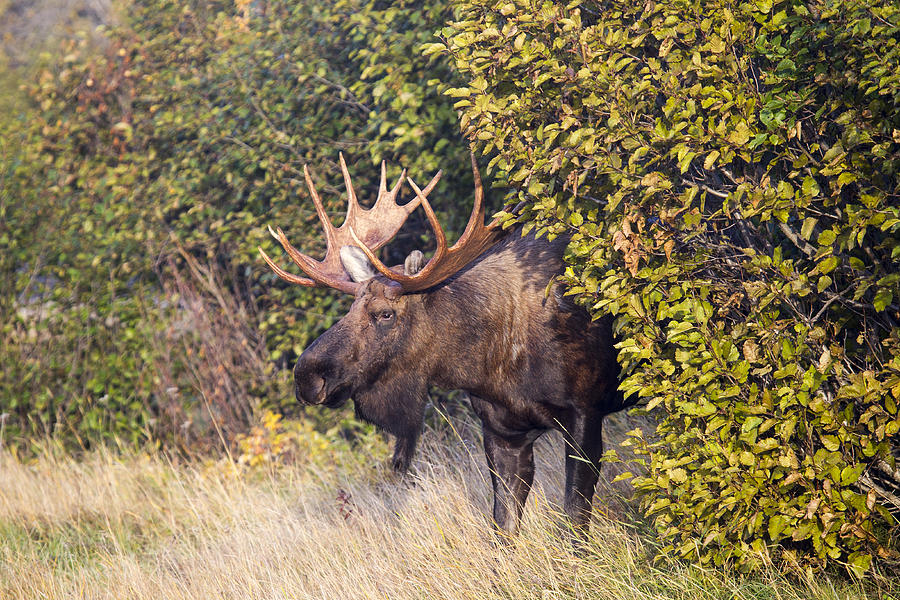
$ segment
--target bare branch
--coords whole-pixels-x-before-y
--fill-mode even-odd
[[[876,483],[868,473],[864,473],[859,479],[860,487],[866,490],[873,490],[885,503],[892,505],[895,509],[900,510],[900,497]]]
[[[799,236],[787,223],[783,223],[779,221],[778,226],[784,234],[795,246],[806,254],[811,258],[815,256],[816,252],[815,248]]]

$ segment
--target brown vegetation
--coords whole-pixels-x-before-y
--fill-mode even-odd
[[[4,451],[0,456],[0,592],[3,599],[46,598],[222,599],[283,598],[499,599],[503,598],[670,599],[837,599],[878,597],[855,586],[818,579],[794,587],[775,574],[753,579],[675,564],[658,569],[650,560],[654,548],[631,527],[610,518],[604,505],[583,556],[574,556],[565,535],[560,537],[561,439],[540,440],[537,483],[520,535],[512,546],[497,547],[488,523],[489,486],[473,421],[458,422],[458,435],[427,431],[413,474],[403,479],[390,479],[384,465],[388,450],[382,442],[369,457],[332,448],[292,466],[247,470],[228,460],[208,464],[171,462],[157,455],[116,456],[98,451],[81,462],[48,454],[26,465]]]

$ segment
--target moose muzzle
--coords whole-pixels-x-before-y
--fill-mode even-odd
[[[307,404],[321,404],[325,402],[326,398],[326,383],[325,379],[316,373],[308,372],[304,373],[295,368],[295,394],[298,401]]]

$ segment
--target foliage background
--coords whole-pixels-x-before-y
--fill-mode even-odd
[[[32,109],[26,120],[4,123],[3,238],[5,368],[0,386],[9,438],[53,433],[84,447],[101,438],[172,441],[185,447],[243,431],[261,405],[284,409],[291,404],[288,367],[304,346],[340,316],[347,300],[336,295],[287,286],[259,266],[257,245],[280,257],[264,226],[277,223],[288,232],[294,244],[315,253],[323,249],[318,223],[306,192],[294,181],[304,164],[311,165],[328,209],[337,215],[345,209],[337,167],[337,151],[344,152],[364,202],[374,193],[382,158],[395,178],[404,166],[418,180],[444,168],[444,180],[434,195],[435,206],[452,232],[460,222],[473,186],[455,112],[439,91],[453,78],[447,58],[422,56],[417,50],[450,15],[446,4],[358,2],[165,2],[134,1],[97,37],[73,37],[38,73],[28,92]],[[420,245],[423,221],[416,215],[387,258],[399,263],[407,250]]]
[[[263,226],[280,224],[297,246],[322,251],[315,214],[295,180],[303,164],[311,165],[330,212],[344,212],[335,154],[344,152],[363,198],[374,188],[381,158],[395,177],[403,165],[418,180],[446,170],[434,201],[448,230],[458,231],[469,210],[472,186],[465,155],[470,141],[521,209],[505,218],[549,236],[572,235],[565,282],[592,314],[616,314],[626,390],[640,394],[661,420],[655,435],[633,435],[647,471],[633,480],[667,553],[706,564],[814,569],[835,564],[861,575],[877,560],[896,565],[900,480],[896,462],[900,387],[898,170],[900,166],[900,11],[894,3],[855,0],[653,1],[640,3],[459,0],[455,2],[282,2],[134,0],[96,36],[71,36],[47,57],[26,94],[0,123],[0,252],[2,336],[0,391],[2,437],[20,446],[46,433],[75,448],[112,440],[196,449],[225,442],[272,448],[284,433],[276,420],[239,438],[264,409],[291,409],[289,366],[305,345],[343,313],[344,298],[285,285],[260,267],[255,246],[279,256]],[[369,438],[349,419],[307,415],[327,435]],[[386,258],[398,262],[408,249],[426,243],[422,221],[413,221]]]

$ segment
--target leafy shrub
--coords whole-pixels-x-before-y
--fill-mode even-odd
[[[900,8],[891,1],[827,0],[812,3],[790,0],[549,3],[526,0],[465,0],[458,20],[443,30],[444,42],[430,46],[430,52],[450,54],[469,82],[453,91],[466,133],[516,189],[523,210],[506,218],[550,235],[572,234],[565,279],[574,295],[596,315],[608,312],[618,316],[620,356],[628,374],[621,388],[646,398],[648,408],[664,408],[656,437],[633,439],[647,457],[648,473],[634,480],[667,551],[706,564],[730,562],[746,569],[772,562],[798,567],[841,564],[860,575],[876,556],[894,560],[900,477],[896,466],[900,392],[900,273],[900,186]]]
[[[23,436],[50,431],[81,438],[84,444],[109,435],[135,440],[178,437],[178,422],[208,421],[200,433],[180,437],[181,442],[204,438],[217,427],[232,431],[260,405],[283,409],[292,402],[284,371],[275,376],[248,357],[241,340],[283,368],[342,312],[346,298],[281,283],[259,261],[256,246],[281,257],[265,230],[268,223],[282,226],[295,244],[314,254],[324,246],[312,205],[296,181],[304,163],[311,165],[328,211],[344,214],[343,185],[336,167],[338,150],[344,151],[363,201],[376,189],[380,159],[389,160],[389,176],[398,176],[402,165],[418,180],[443,167],[446,181],[435,192],[435,204],[452,227],[467,217],[472,189],[464,140],[458,133],[455,113],[439,89],[453,78],[445,57],[423,57],[418,48],[450,14],[446,3],[284,2],[133,0],[123,23],[109,28],[103,45],[72,38],[31,89],[32,107],[2,160],[3,230],[0,234],[4,279],[4,362],[16,365],[2,374],[0,404],[13,410],[10,431]],[[412,221],[393,251],[397,254],[422,241],[423,221]],[[220,299],[188,265],[191,258],[215,275]],[[182,288],[185,281],[203,300],[197,313]],[[206,351],[205,360],[177,354],[189,348]],[[250,329],[229,320],[227,310],[238,311]],[[195,331],[172,334],[186,316]],[[33,329],[42,343],[35,345],[27,337]],[[219,311],[217,318],[201,318],[203,311]]]

